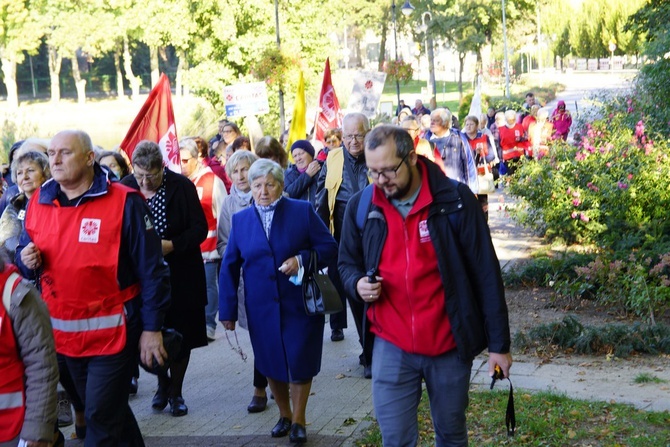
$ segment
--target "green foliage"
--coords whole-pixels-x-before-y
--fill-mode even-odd
[[[596,115],[589,116],[586,123],[577,123],[578,130],[574,136],[576,144],[556,143],[551,147],[549,156],[539,160],[523,163],[511,181],[510,191],[522,199],[522,205],[510,212],[519,222],[542,233],[551,240],[592,245],[598,250],[598,257],[590,263],[577,269],[577,278],[557,278],[555,287],[560,294],[581,298],[594,296],[601,303],[654,320],[656,315],[670,308],[668,269],[670,246],[670,222],[667,218],[667,211],[670,207],[670,166],[668,141],[659,135],[657,121],[649,119],[642,111],[654,108],[645,100],[652,95],[639,87],[632,94],[610,98],[602,97],[594,99],[600,106]]]
[[[646,373],[642,373],[635,377],[634,382],[638,384],[643,384],[652,383],[657,384],[666,383],[667,381],[663,379],[657,377],[652,374]]]
[[[395,61],[391,60],[386,62],[384,69],[387,75],[390,80],[398,80],[401,84],[406,84],[412,79],[413,73],[413,69],[410,63],[405,62],[402,60]]]
[[[505,432],[504,419],[507,390],[475,389],[469,393],[469,402],[467,417],[470,444],[476,446],[490,445],[495,446],[511,445],[520,446],[578,446],[585,445],[647,447],[667,447],[667,441],[670,437],[670,414],[666,412],[649,412],[636,409],[630,405],[572,399],[564,395],[546,392],[530,393],[515,393],[517,429],[515,437],[510,439]],[[427,394],[424,390],[418,409],[419,435],[417,447],[426,447],[435,445]],[[377,447],[382,445],[379,428],[376,423],[355,443],[359,447]]]
[[[670,327],[662,324],[654,325],[633,324],[635,325],[611,324],[600,326],[583,326],[575,316],[567,316],[562,321],[540,325],[531,329],[527,332],[521,332],[515,335],[514,344],[518,349],[526,350],[533,349],[541,349],[550,345],[578,354],[592,355],[601,354],[613,354],[618,357],[623,358],[636,354],[665,354],[670,353]]]
[[[21,117],[14,114],[9,114],[4,120],[0,129],[0,143],[2,147],[0,151],[0,163],[6,163],[8,160],[8,154],[11,147],[14,143],[23,139],[33,136],[38,135],[36,123],[35,124],[25,117]]]
[[[504,281],[506,286],[511,287],[555,287],[556,281],[564,281],[576,279],[577,275],[575,268],[584,266],[595,259],[595,254],[589,253],[563,252],[559,253],[551,253],[536,257],[527,261],[517,263],[503,272]]]
[[[474,95],[474,93],[469,93],[464,95],[460,103],[458,110],[457,115],[463,119],[468,116]],[[481,103],[483,111],[486,112],[486,110],[490,101],[490,96],[483,94],[481,96]],[[478,120],[481,116],[477,116]]]

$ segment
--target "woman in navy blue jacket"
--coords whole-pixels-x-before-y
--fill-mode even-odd
[[[317,252],[320,268],[333,262],[337,254],[337,243],[309,203],[282,197],[284,179],[282,167],[271,160],[261,159],[252,164],[248,175],[254,200],[254,205],[233,215],[232,226],[221,268],[219,318],[227,330],[234,330],[238,314],[238,286],[242,269],[245,287],[245,303],[249,330],[257,369],[267,377],[280,412],[280,419],[270,433],[274,438],[289,435],[292,442],[306,442],[305,411],[313,377],[320,372],[324,324],[324,316],[308,316],[304,309],[301,285],[294,284],[302,277],[298,274],[301,265],[307,264],[312,249]]]

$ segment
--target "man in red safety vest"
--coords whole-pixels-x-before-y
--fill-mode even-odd
[[[64,364],[73,380],[76,393],[84,404],[87,432],[84,446],[113,446],[124,444],[143,446],[142,436],[128,403],[132,367],[137,360],[138,344],[142,362],[147,365],[162,364],[166,356],[161,333],[164,317],[169,304],[169,270],[163,259],[160,238],[154,228],[149,209],[140,194],[110,179],[95,161],[90,137],[83,131],[61,131],[52,138],[47,152],[52,176],[31,198],[25,218],[25,230],[22,234],[17,249],[17,264],[26,278],[39,278],[43,298],[49,310],[57,352],[64,357]]]

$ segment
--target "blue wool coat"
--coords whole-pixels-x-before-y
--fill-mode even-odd
[[[337,245],[330,232],[308,202],[282,198],[275,209],[269,240],[264,231],[258,211],[252,206],[233,215],[231,232],[222,262],[219,281],[219,320],[224,321],[238,321],[238,297],[237,292],[241,267],[243,272],[248,327],[255,356],[255,365],[262,374],[277,381],[294,382],[309,380],[319,372],[321,365],[324,316],[306,316],[302,296],[302,287],[291,283],[288,276],[278,271],[283,262],[293,256],[300,254],[304,262],[308,263],[310,250],[316,250],[321,268],[336,260]]]

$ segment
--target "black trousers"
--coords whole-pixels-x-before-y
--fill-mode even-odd
[[[143,439],[136,420],[128,403],[129,389],[132,367],[136,364],[138,356],[138,344],[141,331],[140,315],[136,314],[127,316],[127,339],[125,348],[117,354],[78,358],[64,356],[65,363],[72,379],[78,397],[84,405],[87,430],[84,447],[110,447],[114,446],[144,447]]]

